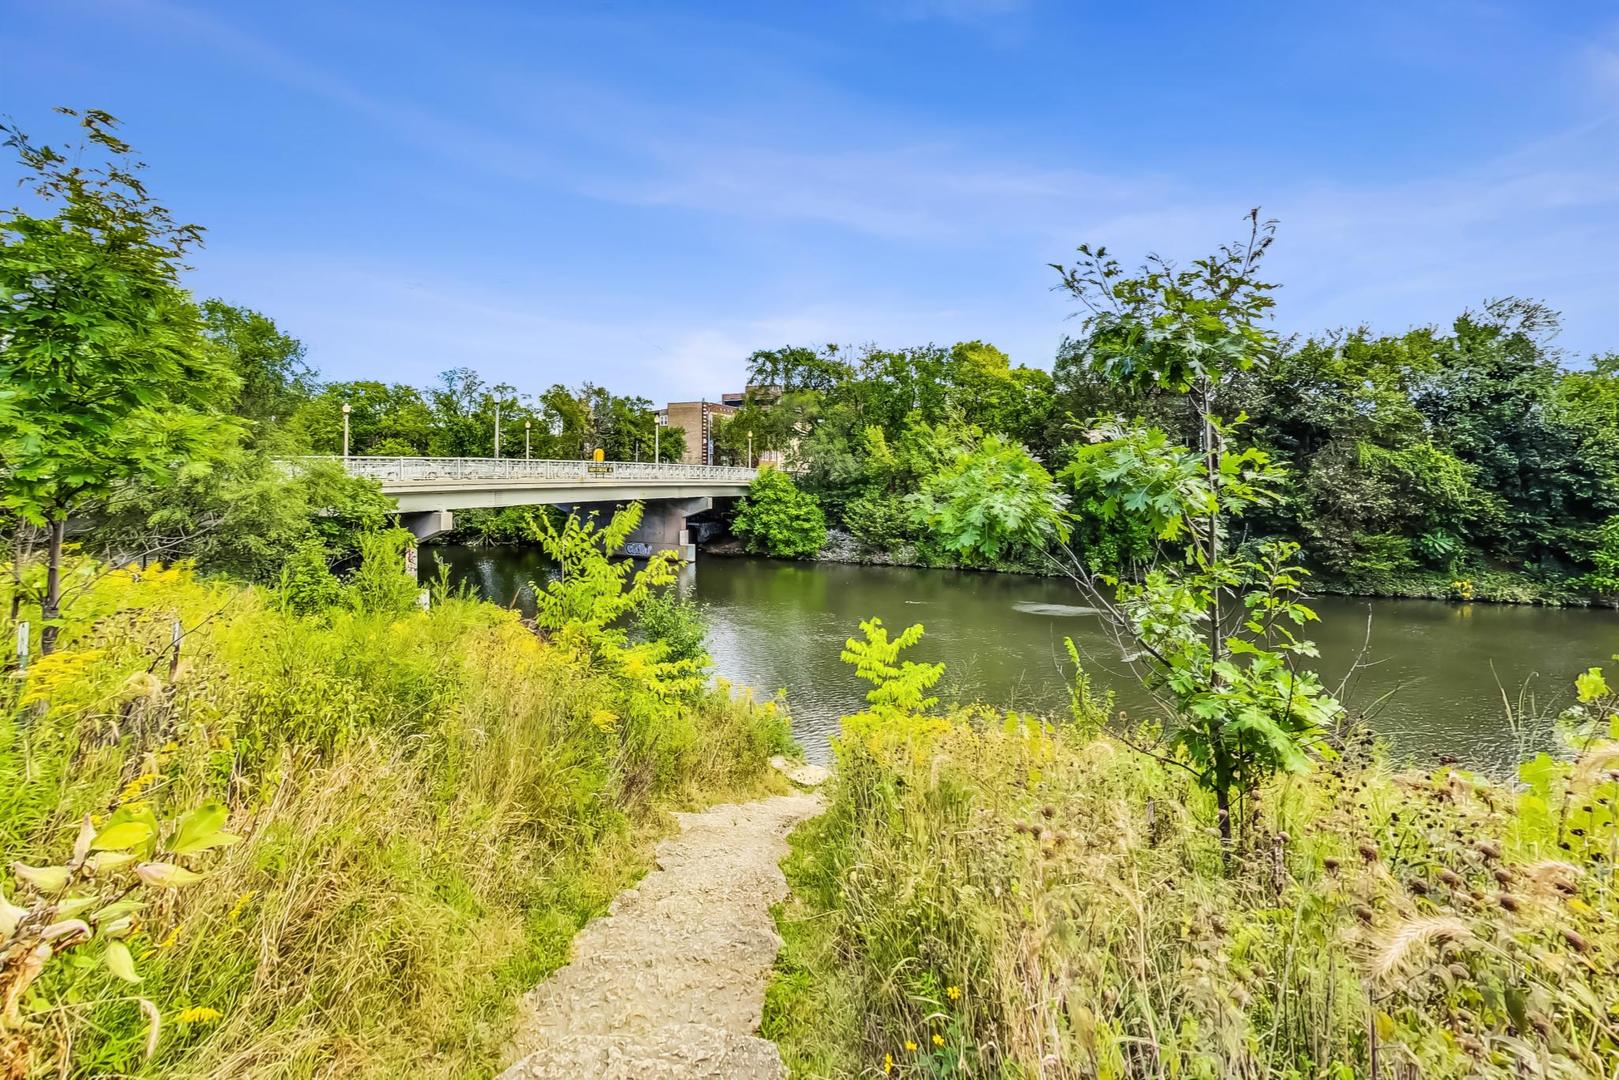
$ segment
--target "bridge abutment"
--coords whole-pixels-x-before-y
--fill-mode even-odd
[[[454,528],[454,519],[453,512],[449,510],[431,510],[423,511],[402,512],[398,515],[400,526],[411,532],[419,542],[430,539],[450,531]]]
[[[682,499],[650,500],[643,503],[643,519],[625,542],[623,553],[638,557],[647,557],[662,551],[674,552],[682,561],[690,563],[696,561],[696,546],[687,525],[687,519],[712,508],[713,497],[694,497]],[[572,510],[583,517],[590,518],[603,525],[622,504],[578,504]]]

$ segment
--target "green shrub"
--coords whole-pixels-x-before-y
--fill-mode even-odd
[[[417,603],[420,589],[414,577],[406,572],[406,553],[416,540],[402,528],[363,534],[360,540],[361,562],[346,583],[346,592],[350,603],[359,611],[381,614],[403,614]]]
[[[824,514],[815,497],[801,490],[786,473],[768,467],[759,473],[742,501],[732,527],[749,552],[787,558],[808,558],[819,552],[826,542],[826,523]]]
[[[336,603],[341,593],[341,585],[329,568],[325,549],[318,541],[311,539],[299,544],[283,565],[279,584],[280,592],[290,610],[300,614],[309,614],[326,609]]]
[[[695,661],[706,667],[709,659],[706,649],[707,623],[703,608],[695,602],[665,593],[648,597],[637,610],[634,626],[636,634],[641,640],[660,642],[667,648],[667,658],[677,661]]]

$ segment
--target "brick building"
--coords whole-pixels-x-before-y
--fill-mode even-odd
[[[701,401],[671,402],[656,414],[657,422],[669,428],[678,428],[685,433],[685,450],[681,460],[685,464],[714,464],[713,428],[714,418],[732,415],[738,411],[737,405],[719,401]],[[726,395],[727,398],[736,397],[740,403],[741,395]]]

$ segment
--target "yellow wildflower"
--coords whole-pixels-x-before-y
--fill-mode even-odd
[[[886,1075],[892,1072],[894,1065],[893,1059],[891,1054],[885,1054],[883,1065],[883,1073]]]
[[[946,992],[948,998],[953,1001],[960,999],[962,992],[959,986],[952,985],[947,987]]]
[[[907,1052],[914,1052],[918,1049],[918,1045],[913,1041],[908,1039],[905,1043],[905,1048]]]
[[[146,787],[156,780],[156,775],[151,772],[145,772],[135,778],[125,785],[118,797],[120,803],[129,802],[138,799]]]
[[[174,1017],[175,1021],[181,1024],[204,1023],[211,1023],[221,1019],[222,1013],[214,1008],[193,1006],[183,1010]]]
[[[180,928],[177,924],[156,946],[157,949],[165,949],[173,947],[177,942],[180,932]]]
[[[943,1036],[936,1032],[932,1036],[932,1042],[937,1047],[942,1047],[945,1041]]]
[[[255,890],[247,890],[239,895],[226,917],[226,922],[234,922],[240,916],[247,905],[256,895]]]
[[[603,732],[612,732],[619,717],[611,711],[603,709],[596,709],[591,716],[591,721],[593,725]]]

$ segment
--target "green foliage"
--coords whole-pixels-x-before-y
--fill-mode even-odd
[[[240,384],[230,413],[269,429],[289,419],[316,389],[315,373],[306,362],[306,349],[301,342],[280,330],[272,319],[262,313],[213,299],[199,305],[203,332],[226,357]]]
[[[917,644],[924,634],[923,625],[915,624],[905,629],[898,637],[890,639],[880,619],[875,618],[859,623],[866,640],[848,638],[839,659],[853,666],[858,677],[873,685],[866,695],[872,718],[882,721],[926,713],[938,704],[938,699],[926,693],[942,678],[945,669],[942,663],[923,664],[908,660],[899,661],[900,654]]]
[[[951,463],[928,479],[911,500],[913,521],[932,532],[944,547],[959,554],[993,560],[1020,551],[1067,540],[1068,526],[1063,512],[1068,499],[1055,488],[1050,474],[1022,447],[991,434],[976,447],[961,451]]]
[[[758,474],[740,505],[732,526],[733,530],[751,552],[785,558],[808,558],[819,552],[826,540],[826,524],[825,517],[815,497],[799,489],[790,476],[778,469],[766,468]]]
[[[201,238],[197,227],[178,224],[147,193],[131,148],[115,135],[116,121],[104,112],[59,110],[78,120],[85,144],[66,151],[32,143],[16,129],[0,126],[46,216],[17,207],[0,213],[0,454],[0,507],[20,523],[49,527],[48,574],[42,616],[47,628],[42,647],[49,652],[59,631],[61,593],[58,584],[66,519],[127,483],[166,484],[183,468],[225,453],[241,438],[240,424],[218,410],[236,391],[237,378],[205,339],[199,313],[179,284],[182,258]]]
[[[406,553],[415,543],[414,537],[404,529],[390,529],[360,534],[359,541],[361,563],[349,577],[344,590],[348,601],[358,612],[396,617],[408,613],[418,602],[420,590],[413,574],[406,572]]]
[[[1597,532],[1597,541],[1589,556],[1595,568],[1583,578],[1583,583],[1593,591],[1610,594],[1619,592],[1619,514],[1602,523]]]
[[[706,645],[708,626],[702,605],[665,592],[649,596],[639,605],[634,618],[635,635],[643,641],[656,641],[664,646],[668,660],[694,662],[706,667],[709,661]]]
[[[104,113],[76,113],[91,155],[106,159],[95,167],[68,162],[81,154],[32,144],[16,130],[1,127],[50,217],[37,217],[17,207],[0,214],[0,335],[5,341],[0,367],[0,476],[5,477],[3,504],[37,525],[55,520],[133,476],[160,482],[180,463],[228,442],[237,426],[215,411],[219,399],[235,389],[235,378],[204,341],[198,314],[178,285],[180,260],[201,235],[194,226],[178,225],[146,193],[128,147],[114,133],[116,122]]]
[[[280,593],[291,610],[300,614],[310,614],[327,609],[336,603],[341,593],[340,584],[329,568],[324,547],[315,541],[307,540],[297,546],[282,568],[279,584]]]

